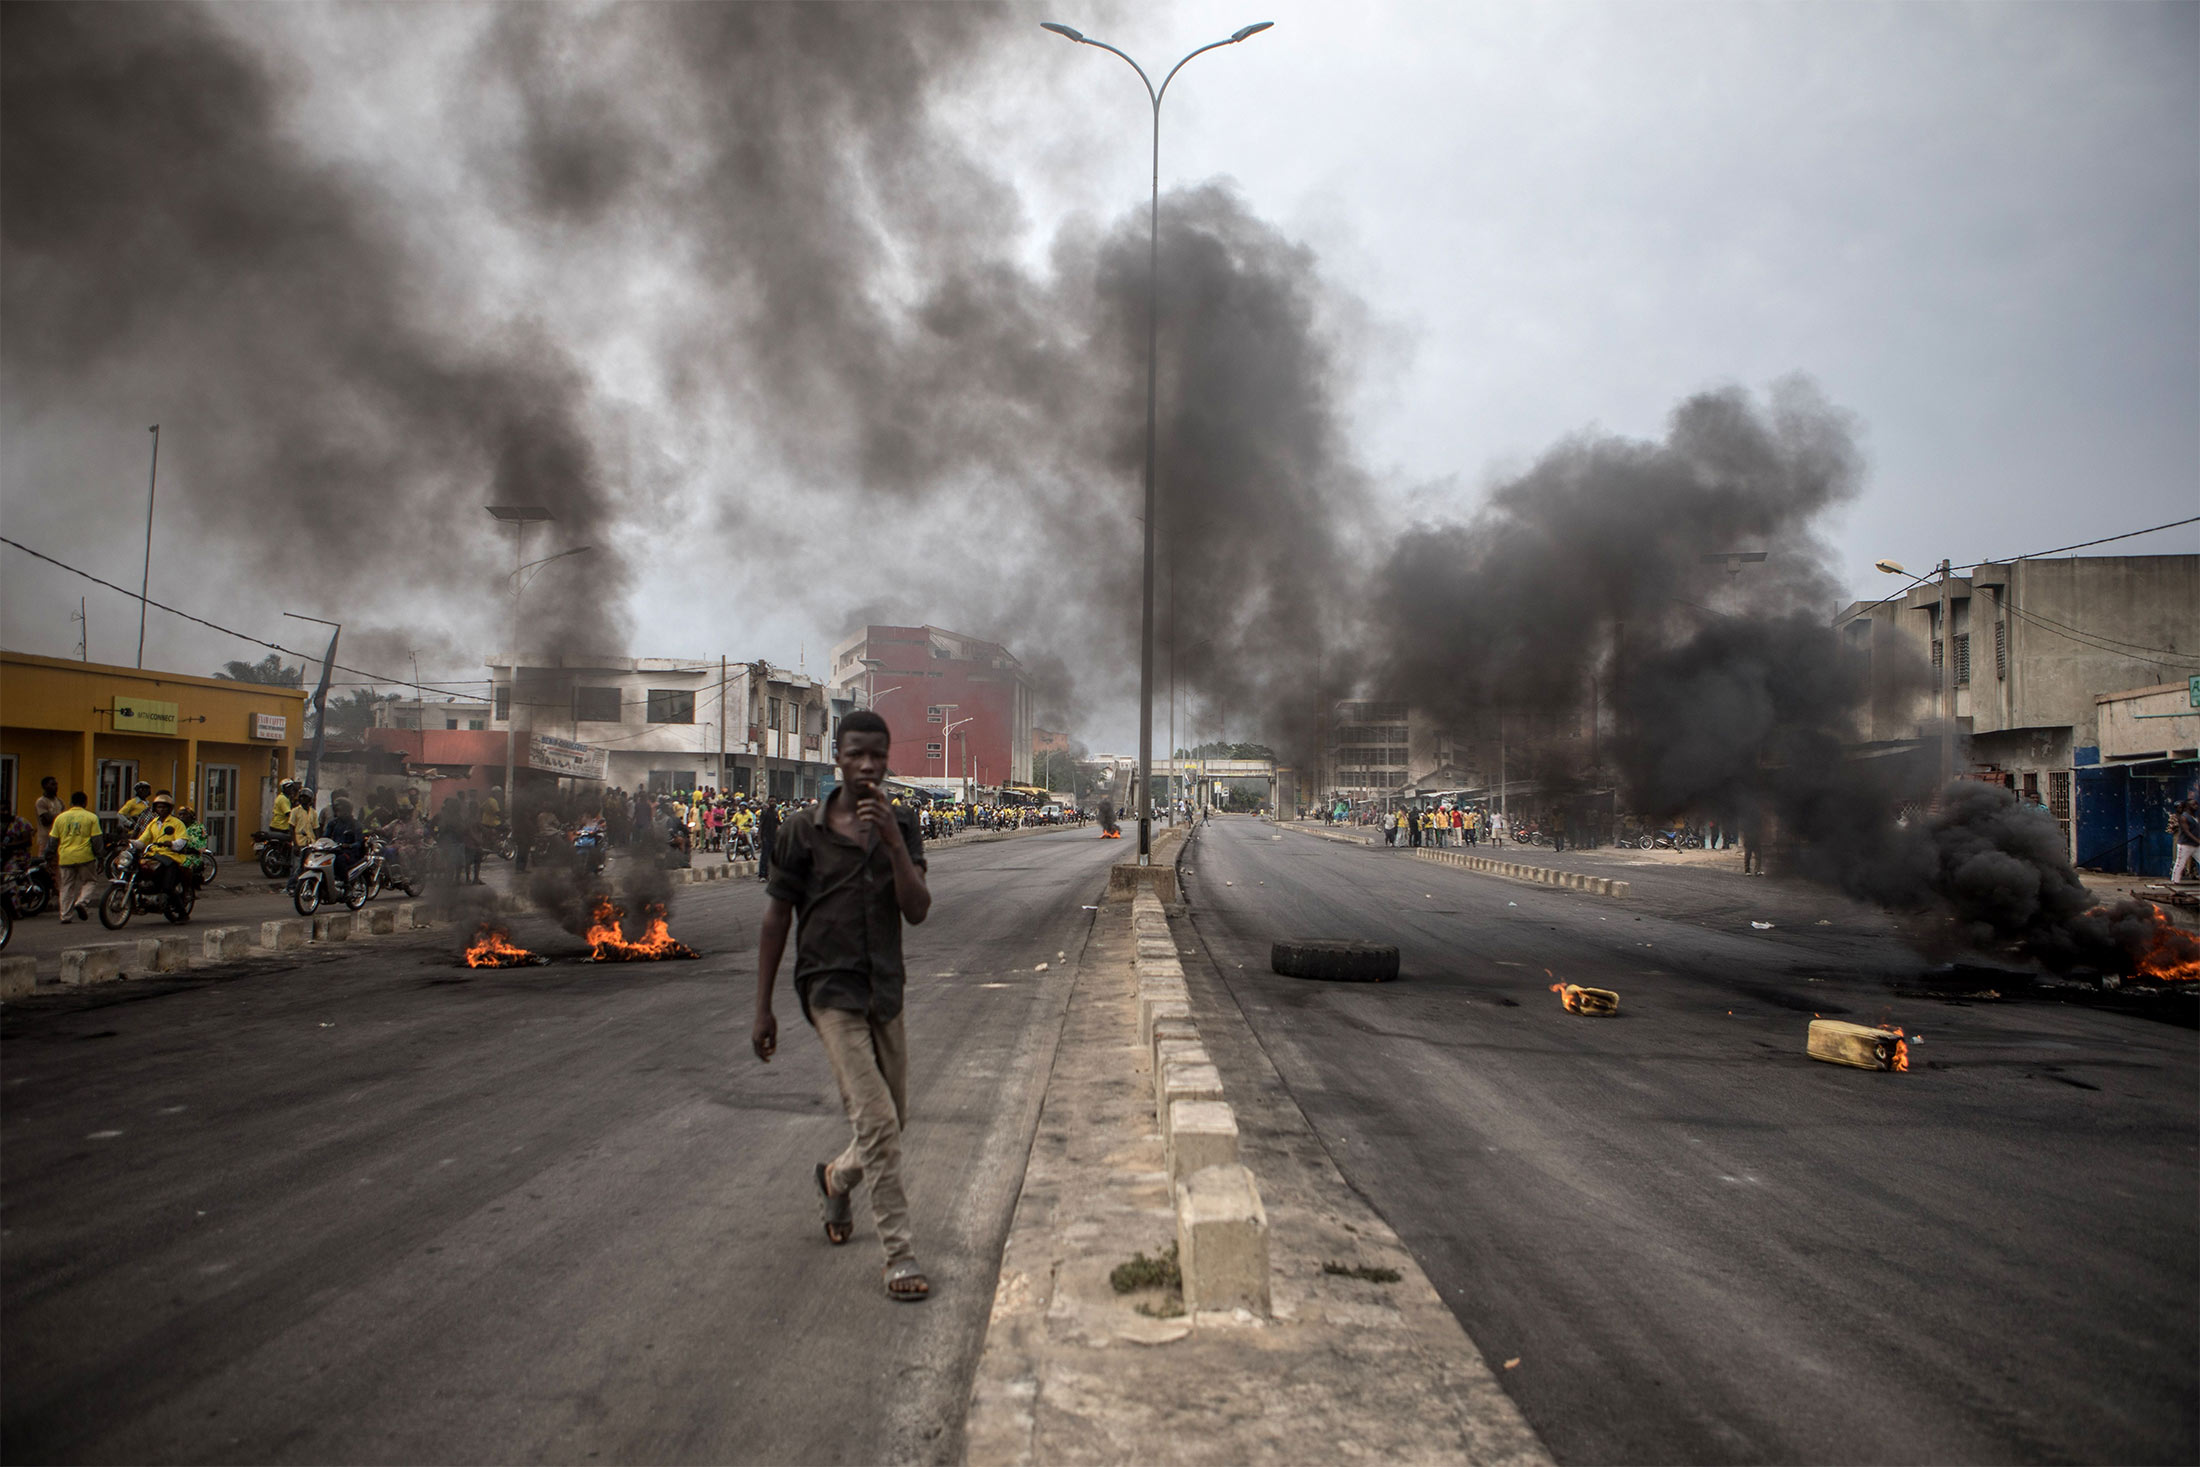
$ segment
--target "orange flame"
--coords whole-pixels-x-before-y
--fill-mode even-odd
[[[1616,998],[1607,991],[1587,989],[1580,985],[1554,982],[1549,986],[1551,991],[1559,994],[1564,1008],[1567,1012],[1602,1017],[1616,1011]]]
[[[505,931],[485,924],[478,930],[475,938],[464,954],[464,961],[469,968],[501,968],[541,964],[547,961],[538,955],[512,943]]]
[[[1116,831],[1103,831],[1101,835],[1102,839],[1123,839],[1121,830]]]
[[[1908,1044],[1903,1036],[1905,1032],[1899,1025],[1885,1025],[1884,1028],[1895,1037],[1892,1046],[1889,1067],[1892,1072],[1907,1072],[1910,1068]]]
[[[2156,981],[2200,981],[2200,941],[2174,924],[2158,905],[2148,903],[2155,917],[2147,949],[2137,964],[2138,976]]]
[[[583,937],[592,948],[592,960],[599,962],[622,961],[651,961],[699,956],[695,951],[670,936],[663,904],[651,902],[644,905],[645,922],[640,937],[631,941],[624,937],[620,924],[626,913],[606,899],[598,898],[592,914],[592,924]]]

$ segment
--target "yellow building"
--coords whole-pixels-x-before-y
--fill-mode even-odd
[[[232,857],[263,824],[277,781],[291,775],[295,747],[302,734],[305,694],[298,689],[96,664],[8,651],[0,653],[0,792],[18,812],[30,817],[44,776],[56,778],[61,800],[82,789],[103,821],[112,818],[139,779],[172,792],[178,805],[199,809],[215,853]]]

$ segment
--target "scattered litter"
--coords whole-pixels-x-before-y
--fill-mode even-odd
[[[325,1028],[335,1027],[334,1022],[321,1022],[318,1027]]]
[[[1234,886],[1234,881],[1230,881],[1226,880],[1225,885],[1228,886]]]
[[[1755,929],[1760,930],[1771,930],[1775,925],[1770,922],[1753,920],[1750,925]]]
[[[1508,901],[1508,907],[1517,907],[1517,901]]]
[[[1082,907],[1083,910],[1088,910],[1095,911],[1099,910],[1098,906],[1093,904],[1084,904]]]
[[[120,1130],[103,1130],[90,1133],[85,1139],[100,1140],[117,1138],[124,1133]]]
[[[1353,1278],[1374,1283],[1395,1283],[1402,1280],[1400,1271],[1386,1267],[1359,1264],[1351,1265],[1335,1262],[1325,1262],[1322,1266],[1323,1273],[1328,1275]]]
[[[1035,966],[1033,971],[1038,972],[1043,972],[1048,970],[1049,964],[1045,962],[1041,962]]]
[[[1058,950],[1057,955],[1057,961],[1066,959],[1066,954],[1063,950]]]
[[[1513,1357],[1504,1361],[1502,1368],[1506,1370],[1513,1370],[1521,1364],[1521,1357]]]
[[[1815,925],[1826,926],[1832,925],[1829,919],[1818,919]]]

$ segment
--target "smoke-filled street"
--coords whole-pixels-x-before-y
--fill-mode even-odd
[[[2192,1385],[2200,1366],[2193,1200],[2200,1183],[2199,1069],[2190,1028],[2080,1006],[1923,997],[1913,980],[1926,966],[1878,915],[1810,887],[1725,873],[1639,879],[1626,901],[1555,891],[1233,819],[1204,828],[1187,857],[1198,935],[1221,980],[1191,978],[1242,1011],[1336,1164],[1398,1231],[1560,1462],[2191,1461],[2200,1447]],[[1269,943],[1291,937],[1364,938],[1399,944],[1403,969],[1394,985],[1308,983],[1269,972]],[[1803,1039],[1813,1013],[1904,1025],[1914,1043],[1909,1073],[1876,1073],[1808,1062]],[[1554,978],[1617,990],[1617,1017],[1571,1016],[1548,989]]]
[[[452,929],[10,1005],[3,1026],[7,1460],[866,1462],[954,1457],[1006,1222],[1019,1184],[1066,981],[1116,845],[1078,831],[932,849],[932,918],[909,932],[909,1163],[917,1245],[939,1296],[924,1310],[896,1310],[880,1296],[878,1247],[864,1208],[848,1248],[823,1241],[811,1169],[848,1137],[818,1046],[781,983],[782,1054],[766,1068],[747,1049],[761,888],[752,881],[692,887],[673,911],[673,930],[704,953],[698,962],[596,967],[545,917],[520,918],[514,936],[561,960],[550,967],[467,974]]]

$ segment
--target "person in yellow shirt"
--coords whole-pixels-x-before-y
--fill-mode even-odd
[[[301,853],[314,841],[317,824],[314,809],[314,797],[312,792],[299,789],[290,810],[289,828],[295,852]]]
[[[70,806],[55,818],[48,833],[58,862],[60,921],[90,920],[90,905],[104,839],[99,820],[87,807],[87,796],[81,791],[72,793]]]
[[[157,891],[164,896],[175,891],[188,875],[186,846],[188,835],[187,826],[175,817],[173,800],[166,790],[154,795],[149,806],[149,818],[138,835],[157,862]]]
[[[123,834],[127,838],[135,838],[149,811],[149,797],[152,793],[149,783],[140,781],[134,785],[132,797],[117,810],[117,818]]]
[[[268,830],[279,833],[287,833],[290,827],[293,805],[292,795],[300,788],[295,780],[285,780],[280,785],[270,813]]]

